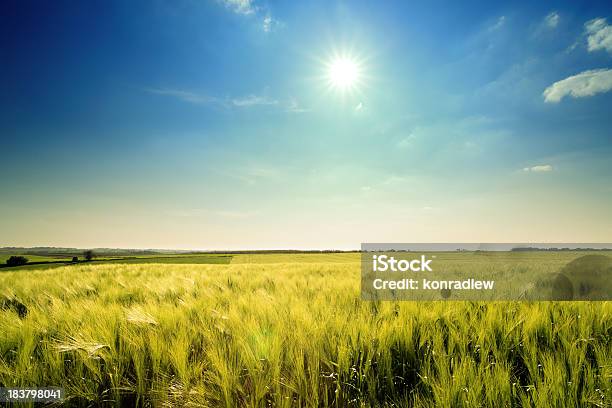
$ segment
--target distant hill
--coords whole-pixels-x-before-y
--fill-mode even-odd
[[[58,256],[62,255],[71,256],[77,256],[82,254],[86,249],[55,247],[2,247],[0,250],[0,254],[14,254],[16,253],[24,255]],[[138,255],[152,255],[170,253],[181,253],[184,251],[178,251],[150,250],[128,249],[103,248],[93,248],[94,253],[99,256],[115,256]]]
[[[178,250],[156,249],[135,249],[113,248],[87,248],[92,250],[98,256],[127,256],[148,255],[191,254],[249,254],[284,253],[288,254],[297,253],[342,253],[359,252],[356,250],[352,251],[336,250],[300,250],[284,249],[276,250],[272,249],[256,250],[217,250],[213,251],[197,250]],[[45,247],[0,247],[0,254],[40,255],[41,256],[77,256],[82,255],[86,248]]]
[[[529,247],[516,247],[511,249],[511,251],[519,252],[522,251],[590,251],[588,252],[595,251],[608,251],[612,250],[612,248],[573,248],[565,247],[559,248],[553,247],[549,248]]]

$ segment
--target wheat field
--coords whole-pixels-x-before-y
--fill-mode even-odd
[[[237,255],[230,264],[96,264],[0,273],[0,385],[5,386],[60,386],[66,388],[65,406],[246,407],[444,406],[489,407],[610,406],[612,371],[612,308],[609,302],[510,302],[488,303],[464,302],[367,302],[360,299],[358,256],[334,254],[307,257],[296,255]]]

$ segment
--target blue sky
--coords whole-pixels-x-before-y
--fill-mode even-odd
[[[363,242],[612,242],[612,6],[603,2],[505,2],[366,2],[352,1],[266,2],[254,0],[57,2],[9,1],[0,6],[0,130],[3,154],[0,163],[0,245],[102,247],[235,249],[270,248],[356,248]],[[329,85],[329,66],[341,55],[359,68],[359,82],[344,91]]]

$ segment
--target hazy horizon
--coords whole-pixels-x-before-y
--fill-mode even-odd
[[[388,249],[414,251],[455,251],[459,250],[472,251],[507,251],[520,248],[544,250],[548,249],[587,250],[612,250],[612,243],[505,243],[439,243],[362,243],[358,248],[219,248],[215,249],[209,248],[160,248],[138,247],[65,247],[42,245],[27,247],[5,246],[0,248],[0,250],[14,249],[35,250],[53,249],[60,250],[74,250],[83,251],[88,250],[117,251],[186,252],[228,252],[256,252],[260,251],[269,252],[279,251],[318,252],[335,251],[346,252],[373,251],[371,250],[382,251]]]

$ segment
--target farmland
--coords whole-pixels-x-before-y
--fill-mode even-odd
[[[85,263],[89,264],[112,263],[136,263],[140,264],[147,263],[174,264],[226,264],[230,263],[232,259],[232,255],[224,254],[164,254],[142,255],[124,255],[106,254],[102,256],[97,256],[91,261],[80,260],[73,262],[72,257],[78,255],[76,254],[66,254],[44,255],[31,254],[21,255],[27,258],[28,262],[27,264],[10,268],[5,264],[10,255],[6,255],[0,254],[0,272],[29,269],[43,269],[54,268],[68,265],[73,266]]]
[[[69,406],[309,406],[490,406],[609,406],[611,398],[612,360],[612,305],[608,302],[371,302],[361,301],[359,254],[341,253],[337,254],[258,254],[157,256],[57,266],[51,269],[3,269],[0,273],[0,378],[1,386],[64,386]],[[524,253],[526,265],[531,257],[553,257],[551,264],[561,266],[577,256],[573,253]],[[446,254],[447,262],[460,262],[465,254]],[[472,255],[468,262],[479,262]]]

